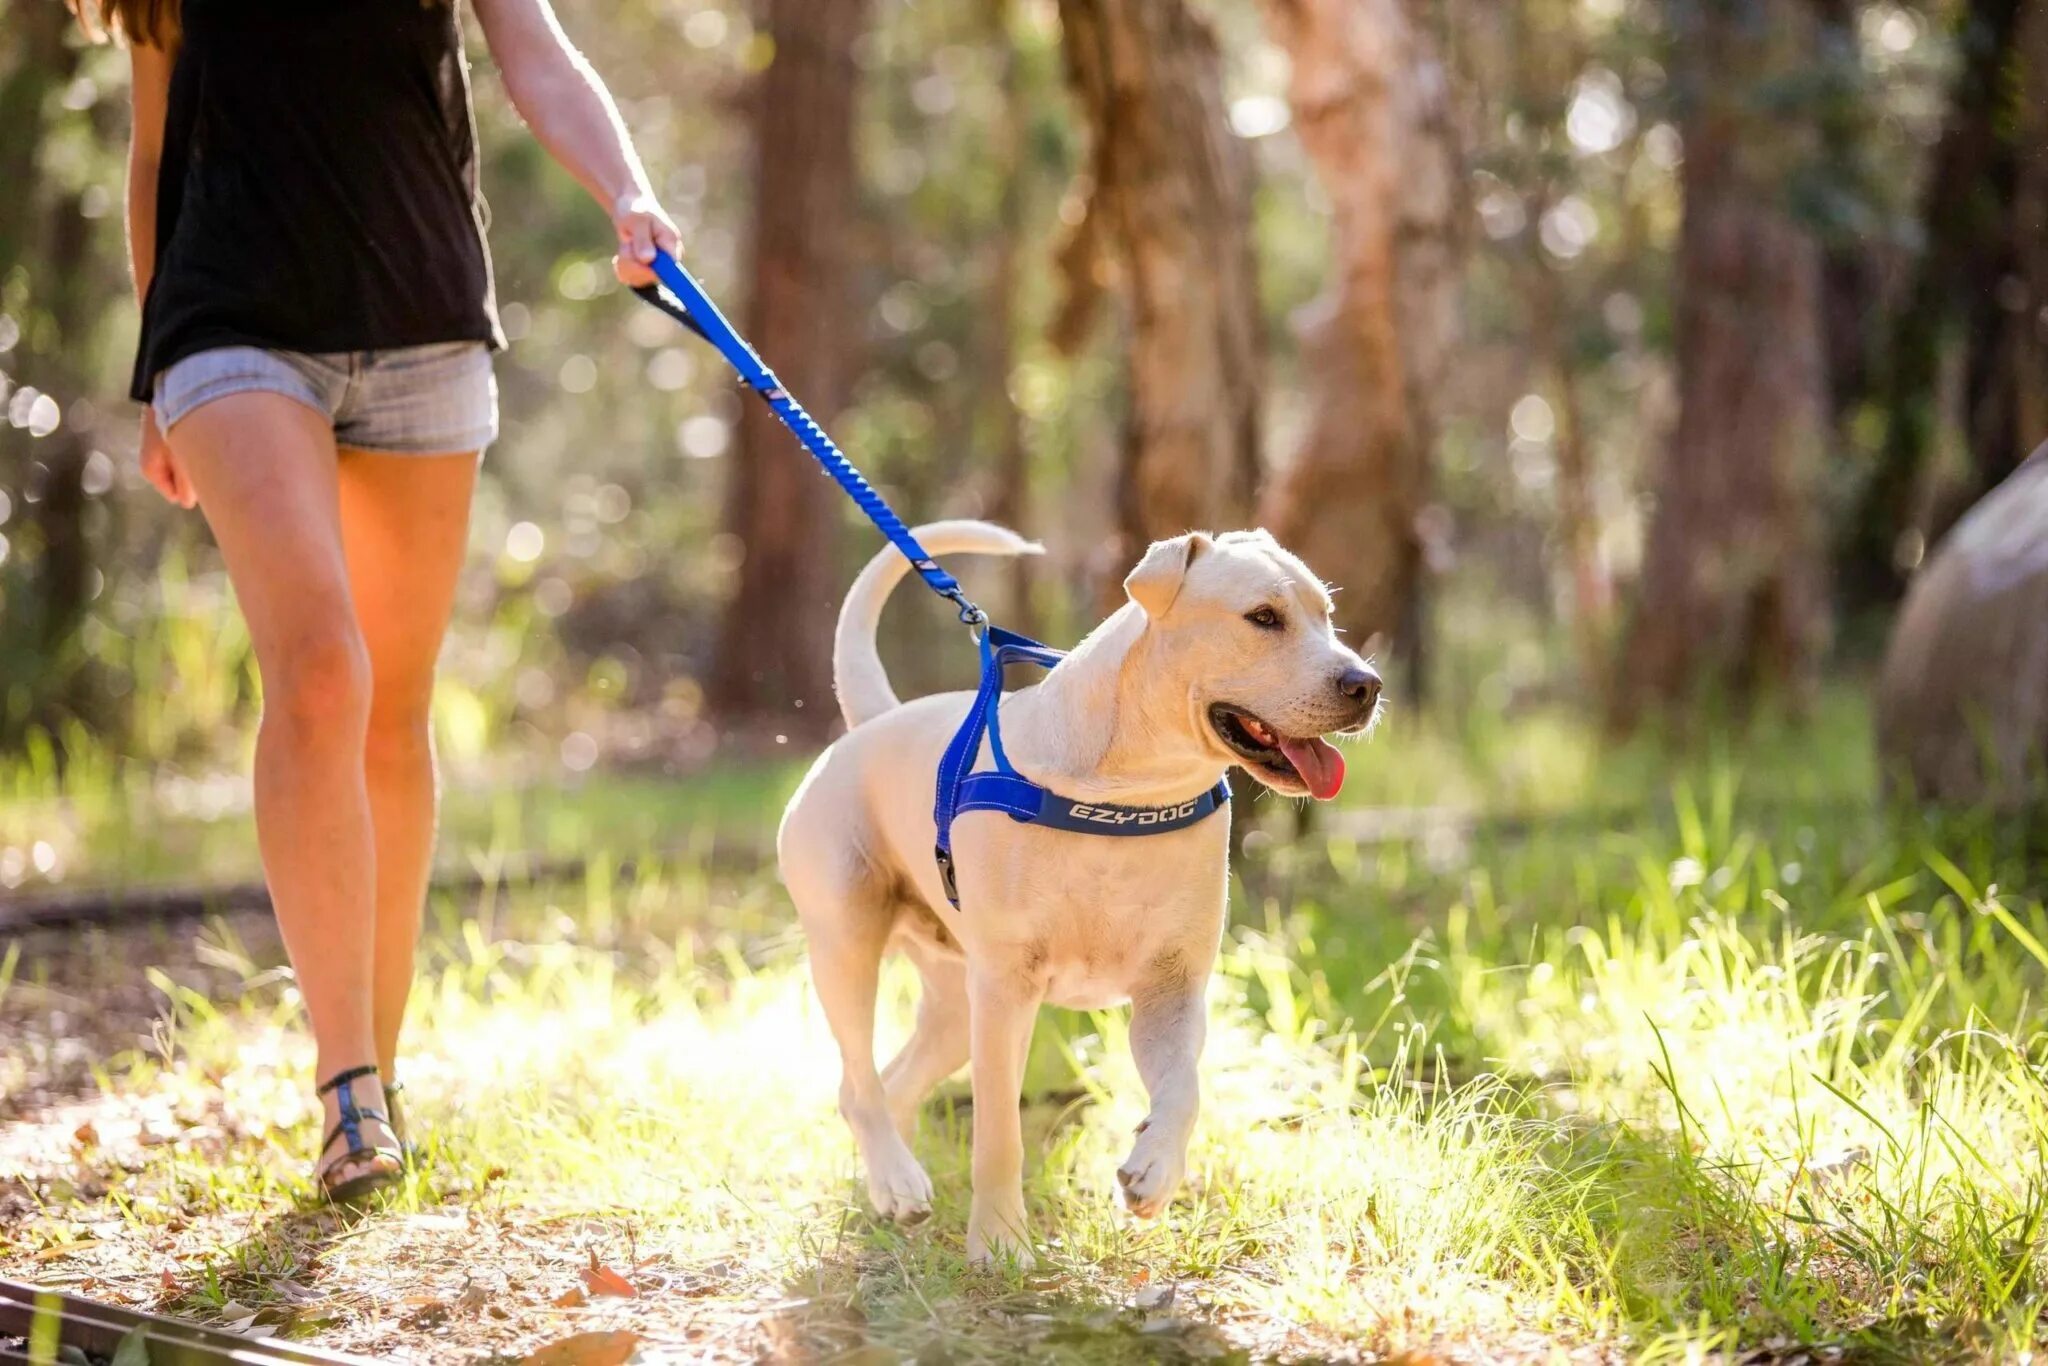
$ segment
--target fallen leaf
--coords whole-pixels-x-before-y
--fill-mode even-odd
[[[215,1322],[211,1325],[221,1331],[238,1335],[250,1334],[261,1311],[251,1308],[229,1299],[217,1312]]]
[[[163,1268],[160,1273],[160,1281],[161,1289],[167,1293],[175,1292],[180,1288],[172,1270],[168,1268]]]
[[[569,1308],[581,1307],[588,1304],[588,1298],[583,1289],[579,1287],[572,1287],[550,1302],[554,1307]]]
[[[1805,1163],[1795,1180],[1804,1180],[1820,1190],[1825,1190],[1838,1183],[1857,1170],[1869,1164],[1870,1156],[1868,1149],[1859,1146],[1815,1158]]]
[[[633,1354],[641,1340],[637,1332],[621,1331],[579,1333],[546,1345],[522,1358],[519,1366],[622,1366]]]
[[[469,1314],[474,1314],[481,1311],[489,1301],[491,1293],[483,1286],[472,1281],[467,1283],[457,1297],[454,1306],[458,1311]]]
[[[585,1287],[591,1295],[636,1298],[639,1292],[636,1287],[622,1275],[599,1262],[596,1252],[593,1248],[590,1253],[590,1265],[581,1272],[581,1278]]]
[[[76,1252],[101,1245],[102,1240],[94,1238],[83,1238],[50,1247],[32,1255],[31,1261],[42,1262],[60,1259]]]
[[[461,1232],[468,1228],[469,1222],[466,1216],[457,1214],[447,1214],[422,1212],[404,1216],[404,1222],[410,1227],[426,1231]]]
[[[323,1293],[289,1279],[279,1278],[270,1282],[270,1288],[289,1304],[303,1305],[317,1303],[324,1298]]]
[[[1194,1321],[1186,1318],[1168,1315],[1149,1319],[1139,1327],[1139,1333],[1146,1335],[1169,1335],[1186,1333],[1199,1325]]]
[[[82,1147],[90,1148],[98,1145],[100,1141],[98,1131],[92,1122],[88,1120],[77,1127],[74,1131],[74,1139]]]

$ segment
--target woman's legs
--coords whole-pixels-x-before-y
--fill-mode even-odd
[[[244,392],[208,402],[177,423],[168,437],[221,547],[255,649],[266,695],[254,766],[258,841],[282,932],[315,1037],[319,1077],[378,1060],[372,1003],[375,848],[364,756],[372,705],[372,667],[352,601],[342,533],[335,444],[327,419],[301,403],[269,392]],[[355,1089],[359,1104],[382,1110],[381,1086],[368,1078]],[[390,1142],[382,1126],[368,1125],[363,1138],[372,1144]],[[344,1180],[367,1170],[358,1164],[335,1174]],[[325,1099],[329,1127],[336,1119],[334,1096]]]
[[[429,716],[436,660],[448,624],[467,541],[468,519],[477,468],[476,453],[435,456],[395,455],[344,449],[339,460],[340,527],[355,611],[367,652],[372,683],[362,764],[375,839],[375,947],[371,996],[375,1057],[387,1078],[392,1076],[413,971],[415,946],[431,867],[436,823],[437,787]]]

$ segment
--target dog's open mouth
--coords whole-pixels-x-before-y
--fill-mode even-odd
[[[1209,720],[1216,734],[1254,776],[1284,790],[1303,790],[1320,801],[1337,796],[1345,777],[1345,760],[1335,748],[1318,736],[1296,737],[1285,736],[1253,714],[1230,704],[1216,703],[1209,708]]]

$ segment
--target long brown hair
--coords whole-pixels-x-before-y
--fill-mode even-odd
[[[96,41],[103,40],[116,33],[126,41],[166,50],[175,46],[179,34],[180,0],[66,0],[88,35]]]

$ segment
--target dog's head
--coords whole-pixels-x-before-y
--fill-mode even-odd
[[[1242,766],[1259,781],[1286,795],[1334,798],[1345,776],[1343,759],[1322,736],[1368,730],[1378,713],[1382,680],[1368,663],[1339,639],[1332,624],[1330,594],[1304,563],[1261,530],[1215,536],[1195,532],[1155,543],[1125,581],[1126,592],[1147,619],[1147,665],[1170,673],[1159,685],[1188,700],[1187,724],[1209,757]]]

